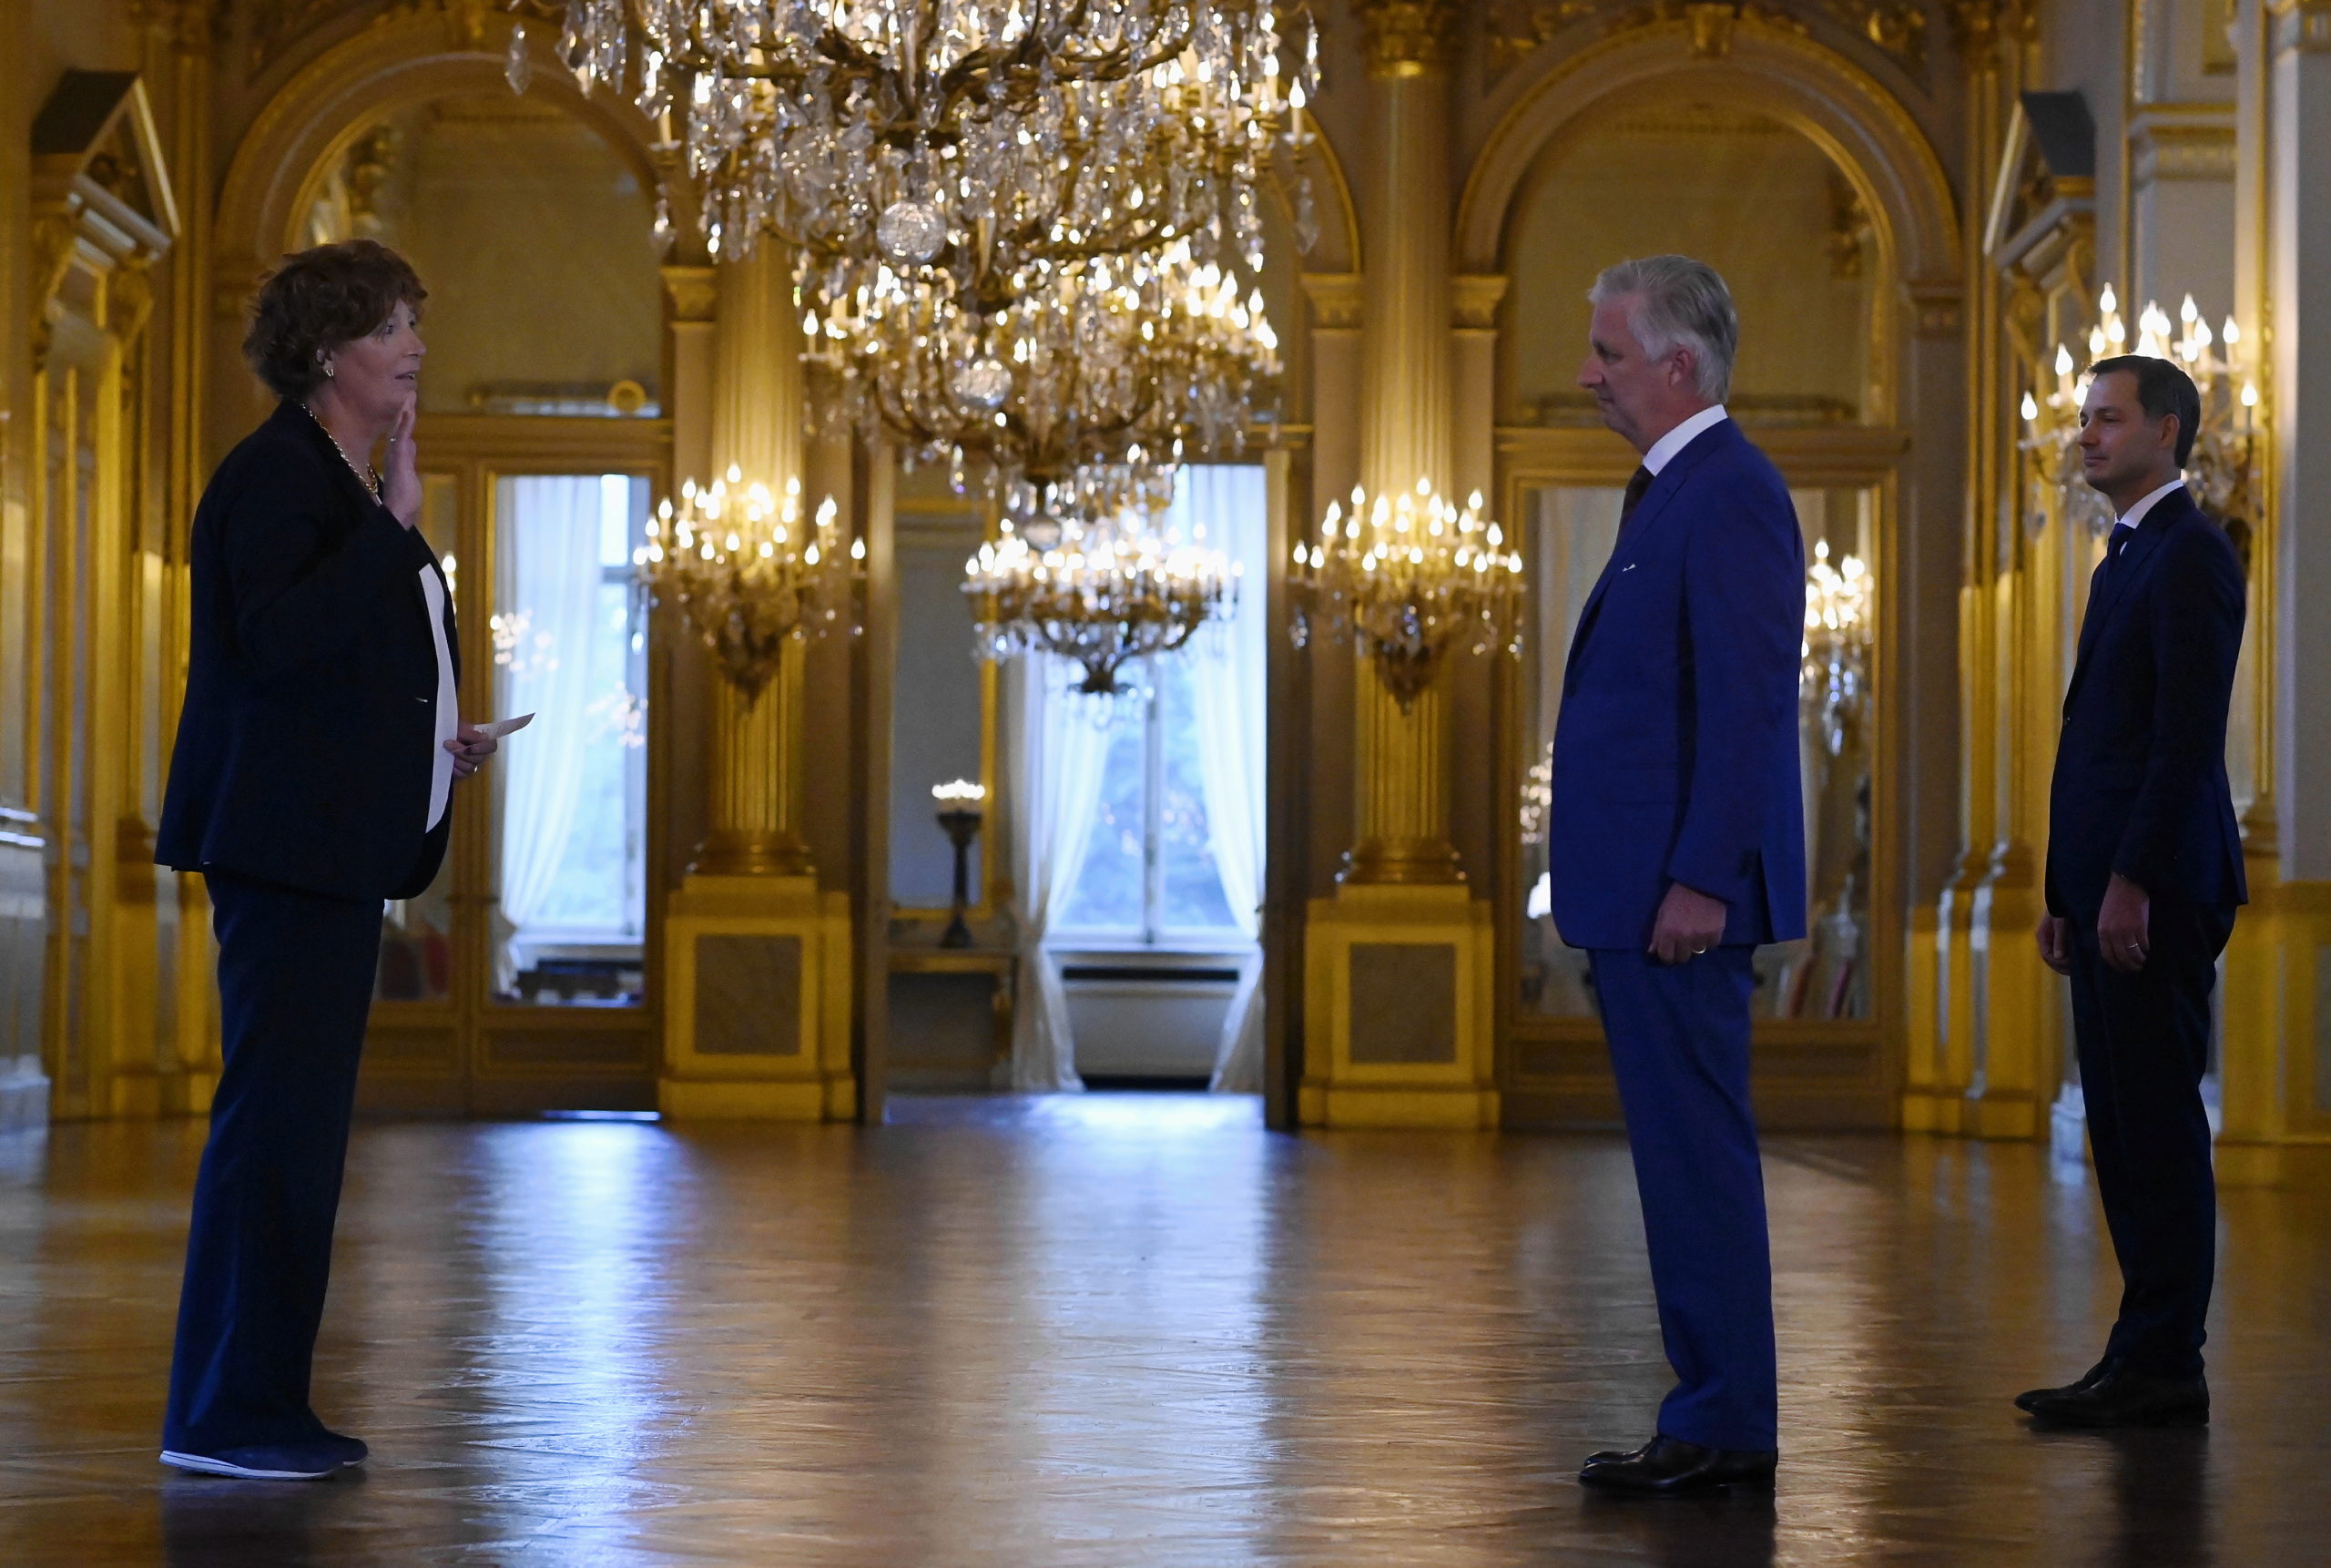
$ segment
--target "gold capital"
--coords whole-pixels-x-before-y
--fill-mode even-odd
[[[1412,76],[1446,68],[1457,10],[1455,0],[1359,0],[1359,7],[1366,31],[1367,53],[1370,73],[1381,76]]]

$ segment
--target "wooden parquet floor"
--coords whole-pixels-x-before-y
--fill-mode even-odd
[[[1094,1095],[1043,1101],[905,1101],[882,1129],[592,1124],[368,1125],[356,1139],[317,1394],[320,1412],[375,1447],[369,1470],[311,1486],[238,1483],[166,1472],[154,1453],[197,1127],[77,1125],[0,1143],[0,1564],[46,1565],[793,1564],[857,1568],[1363,1568],[1972,1564],[1989,1568],[2266,1568],[2331,1562],[2331,1202],[2312,1189],[2228,1194],[2212,1369],[2218,1421],[2207,1434],[2032,1435],[2006,1403],[2014,1390],[2083,1369],[2110,1317],[2110,1267],[2088,1186],[2034,1148],[1909,1138],[1774,1139],[1768,1153],[1784,1381],[1784,1470],[1776,1496],[1707,1502],[1620,1503],[1582,1493],[1572,1473],[1590,1448],[1641,1439],[1664,1382],[1624,1146],[1612,1136],[1267,1134],[1250,1101]]]

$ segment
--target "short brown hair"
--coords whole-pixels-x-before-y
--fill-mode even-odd
[[[243,344],[244,358],[263,382],[281,398],[301,398],[325,379],[320,354],[372,331],[403,301],[417,310],[428,294],[411,265],[392,249],[368,238],[317,246],[289,257],[262,280],[253,301],[251,321]]]

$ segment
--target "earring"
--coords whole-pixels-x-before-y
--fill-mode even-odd
[[[323,372],[329,380],[335,375],[334,364],[328,361],[323,363]]]

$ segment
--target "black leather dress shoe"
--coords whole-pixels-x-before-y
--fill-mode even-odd
[[[2169,1378],[2122,1366],[2115,1367],[2086,1387],[2039,1400],[2029,1409],[2037,1425],[2083,1428],[2195,1427],[2208,1424],[2210,1400],[2204,1377]]]
[[[2084,1392],[2121,1364],[2117,1358],[2108,1357],[2101,1360],[2075,1382],[2059,1387],[2031,1390],[2016,1396],[2013,1401],[2017,1408],[2030,1413],[2035,1411],[2041,1404]]]
[[[1707,1448],[1659,1435],[1640,1449],[1629,1452],[1594,1455],[1587,1462],[1578,1476],[1582,1484],[1611,1491],[1648,1495],[1683,1495],[1736,1486],[1769,1487],[1775,1481],[1777,1456],[1775,1451],[1733,1451]]]

